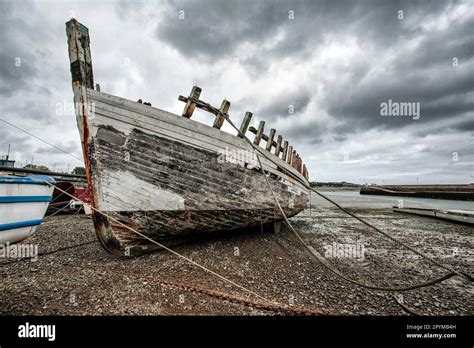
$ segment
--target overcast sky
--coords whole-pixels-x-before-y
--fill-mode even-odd
[[[360,183],[474,183],[474,2],[470,1],[228,1],[82,1],[66,3],[59,1],[0,1],[0,117],[60,147],[78,157],[82,157],[74,114],[69,107],[73,100],[64,22],[73,16],[89,28],[95,80],[104,92],[135,100],[139,98],[165,110],[181,114],[184,104],[177,100],[178,94],[187,95],[195,83],[204,89],[200,98],[218,107],[224,98],[231,100],[230,115],[239,125],[246,110],[254,113],[253,126],[265,119],[267,129],[272,127],[295,147],[306,163],[313,181],[346,181]],[[4,155],[11,143],[11,156],[18,159],[21,165],[31,162],[61,169],[82,165],[79,161],[5,124],[0,121],[0,154]],[[420,107],[420,116],[381,116],[381,104],[390,100],[395,103],[414,103]],[[197,110],[193,118],[211,125],[214,117]]]

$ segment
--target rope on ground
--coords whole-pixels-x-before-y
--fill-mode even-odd
[[[451,267],[447,266],[443,264],[431,257],[419,251],[407,244],[402,242],[385,232],[361,218],[355,214],[344,208],[332,200],[311,187],[308,188],[321,197],[333,204],[339,209],[371,228],[383,235],[392,241],[406,248],[421,257],[427,260],[441,268],[445,269],[458,276],[465,277],[472,282],[474,277],[466,273],[458,271]]]
[[[291,307],[287,305],[284,305],[272,300],[270,300],[261,295],[219,274],[196,262],[183,255],[164,245],[145,235],[134,229],[87,203],[73,196],[60,188],[49,182],[43,179],[35,178],[34,180],[41,181],[51,186],[53,186],[61,192],[71,197],[76,199],[89,207],[96,212],[136,234],[165,250],[166,250],[174,255],[179,257],[192,264],[228,283],[264,301],[261,305],[270,308],[277,308],[282,311],[294,310],[295,308]],[[304,311],[309,311],[306,309],[301,309]]]
[[[405,305],[403,301],[403,297],[400,299],[398,295],[402,295],[400,294],[393,294],[393,297],[397,303],[398,304],[407,312],[415,316],[419,316],[423,315]]]
[[[143,278],[150,282],[166,286],[170,286],[176,288],[189,292],[200,293],[214,298],[257,309],[290,314],[295,315],[326,315],[331,314],[327,311],[298,307],[288,306],[282,307],[278,305],[266,304],[259,302],[253,301],[249,299],[245,299],[236,295],[223,292],[195,285],[191,285],[181,282],[163,279],[159,277],[150,275],[142,277]],[[118,273],[123,276],[135,278],[137,273],[114,269],[114,273]],[[71,266],[84,269],[84,266],[78,265]],[[92,268],[88,267],[87,268],[94,270]]]

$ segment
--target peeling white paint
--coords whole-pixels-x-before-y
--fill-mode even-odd
[[[289,201],[288,206],[291,210],[292,209],[294,208],[294,200],[292,197]]]
[[[104,211],[132,211],[177,210],[181,210],[185,208],[185,201],[183,197],[175,193],[160,188],[136,177],[130,171],[116,171],[104,170],[101,188],[99,196],[101,201],[99,205]]]

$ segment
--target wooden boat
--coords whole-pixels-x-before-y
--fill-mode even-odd
[[[181,116],[141,103],[101,92],[99,86],[94,87],[88,29],[74,19],[66,23],[77,124],[80,132],[88,185],[91,192],[95,230],[102,245],[110,252],[131,255],[155,249],[156,245],[135,233],[132,229],[162,243],[181,240],[215,231],[226,231],[273,223],[283,218],[267,185],[253,148],[242,136],[234,136],[220,129],[231,104],[225,99],[219,109],[199,100],[201,89],[195,85],[189,97],[179,97],[186,105]],[[265,156],[259,155],[264,171],[286,215],[290,217],[302,211],[308,204],[308,172],[299,155],[280,135],[275,139],[275,130],[271,129],[268,135],[264,133],[265,121],[260,121],[258,128],[249,127],[252,114],[247,112],[240,128],[241,133],[251,132],[255,134],[254,144],[259,146],[265,140]],[[206,125],[190,119],[196,107],[214,114],[214,125]]]
[[[53,188],[50,184],[54,184],[54,179],[47,176],[38,175],[34,176],[23,177],[13,176],[0,176],[0,244],[13,243],[21,241],[34,233],[38,225],[40,225],[52,196]]]

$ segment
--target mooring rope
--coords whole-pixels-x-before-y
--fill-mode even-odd
[[[185,256],[147,236],[134,229],[87,203],[75,197],[51,183],[45,180],[37,178],[32,179],[40,181],[56,188],[61,192],[71,197],[76,199],[89,207],[96,212],[136,234],[158,246],[194,265],[228,283],[266,302],[261,306],[268,306],[268,308],[277,308],[282,311],[287,312],[293,312],[298,311],[302,313],[308,313],[312,312],[312,314],[320,313],[318,311],[314,311],[304,308],[297,308],[281,304],[276,301],[270,300],[259,294],[217,273]]]
[[[53,216],[57,215],[59,213],[69,207],[70,207],[70,202],[67,203],[69,204],[67,204],[53,213],[50,214],[44,217],[43,222],[45,222]],[[79,213],[83,207],[82,206],[78,208],[72,215],[75,215]]]
[[[422,257],[442,268],[450,271],[450,273],[438,278],[419,284],[403,288],[387,287],[382,287],[363,283],[349,278],[333,267],[327,261],[321,254],[314,249],[309,247],[298,232],[297,232],[289,221],[276,196],[267,177],[258,153],[259,152],[268,160],[277,165],[274,160],[266,156],[259,147],[254,144],[236,127],[227,114],[222,114],[229,123],[247,143],[251,145],[255,153],[261,169],[264,178],[286,223],[301,243],[310,253],[318,261],[335,274],[344,279],[354,284],[371,289],[385,291],[406,291],[435,284],[443,281],[456,275],[467,278],[472,282],[472,276],[458,271],[437,261],[430,257],[420,252],[408,245],[392,237],[378,228],[359,217],[309,186],[309,183],[306,187],[331,203],[341,210],[395,242],[407,248]]]
[[[405,291],[436,284],[457,275],[462,277],[466,277],[470,282],[474,278],[470,275],[456,270],[443,264],[393,237],[349,211],[313,188],[309,184],[304,183],[306,188],[334,205],[342,211],[383,235],[394,242],[404,247],[441,268],[451,271],[441,277],[419,284],[412,286],[399,288],[391,287],[381,287],[363,283],[348,277],[343,274],[335,268],[316,250],[308,246],[301,236],[294,228],[289,221],[279,202],[267,177],[259,156],[257,152],[261,154],[268,160],[274,164],[278,165],[273,159],[268,157],[261,149],[253,144],[233,123],[227,114],[221,114],[229,123],[252,147],[256,155],[266,182],[271,191],[279,209],[286,223],[300,242],[309,252],[313,257],[333,273],[345,280],[359,286],[375,290],[388,291]],[[276,306],[283,311],[289,310],[294,311],[296,308],[278,304],[279,303],[270,300],[226,278],[159,243],[135,230],[79,199],[84,204],[88,205],[93,210],[103,215],[144,238],[177,256],[183,258],[187,261],[231,284],[263,300],[272,306]],[[64,150],[2,119],[0,120],[17,129],[22,131],[39,140],[79,160],[79,158]],[[59,190],[77,200],[77,198],[62,190],[55,186]],[[292,172],[287,173],[294,178],[299,179]],[[48,185],[53,185],[45,181]],[[300,309],[304,311],[307,309]]]
[[[269,300],[248,289],[242,287],[238,284],[216,273],[211,270],[207,270],[205,267],[198,264],[182,255],[180,255],[174,251],[155,241],[148,237],[141,234],[128,226],[124,225],[119,221],[112,218],[106,214],[101,211],[96,209],[89,204],[73,196],[67,192],[54,185],[49,182],[45,181],[41,179],[35,178],[36,180],[43,181],[49,185],[53,186],[66,195],[79,201],[88,206],[92,209],[112,220],[114,220],[119,224],[145,238],[163,248],[168,251],[181,257],[203,269],[210,272],[216,276],[222,278],[245,291],[249,292],[253,295],[258,297],[271,304],[271,306],[275,306],[275,305],[283,311],[293,311],[296,309],[294,307],[290,307],[285,305],[281,305],[274,301]],[[59,150],[73,157],[74,158],[79,159],[78,157],[62,149],[55,145],[50,143],[39,137],[25,130],[2,119],[0,120],[13,127]],[[301,309],[302,313],[305,312],[309,313],[307,309]],[[136,206],[135,204],[129,203],[132,206]],[[114,191],[113,189],[109,187],[110,190]]]

